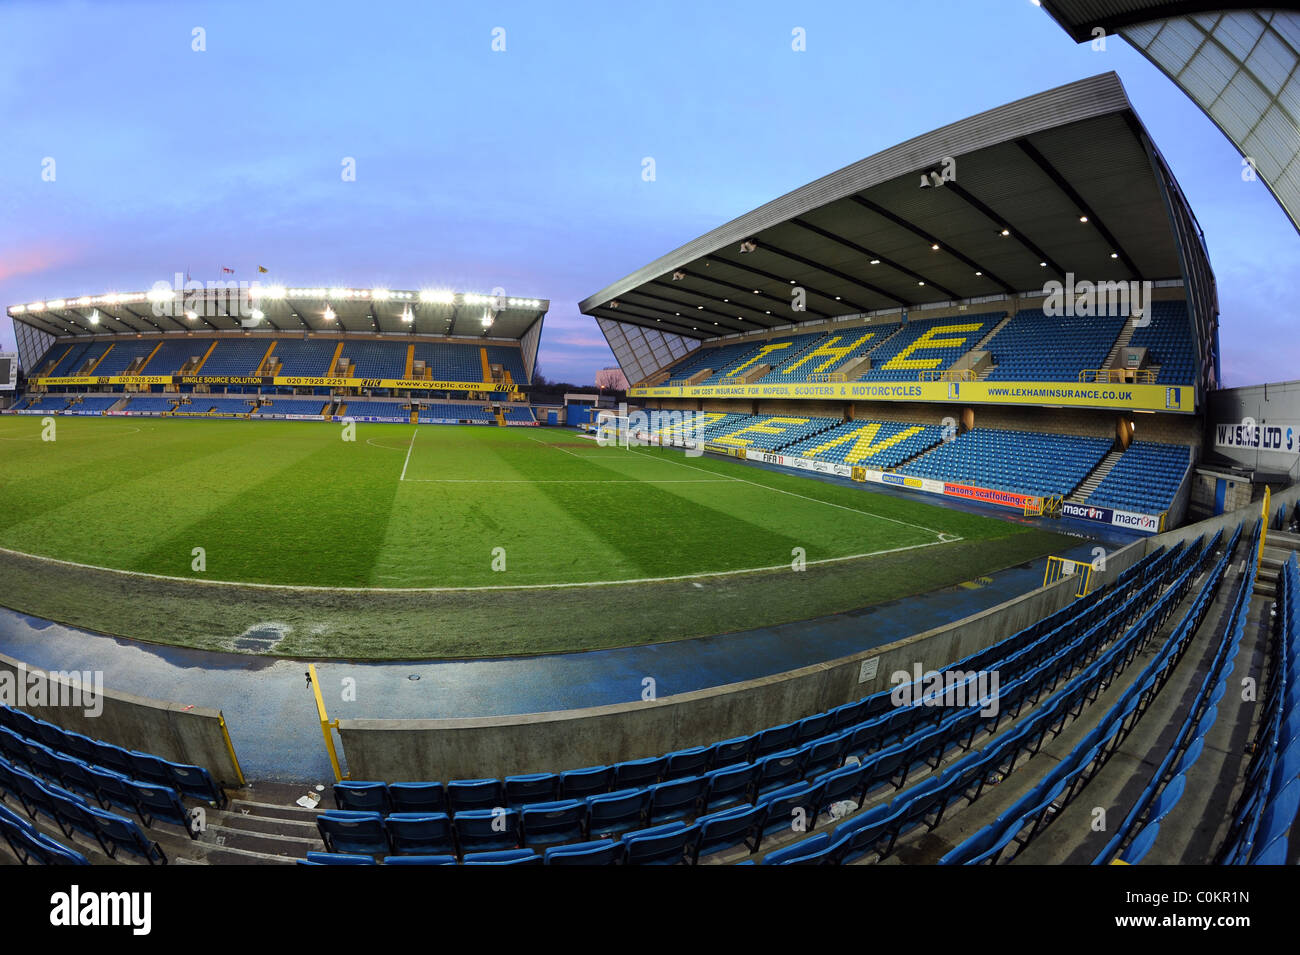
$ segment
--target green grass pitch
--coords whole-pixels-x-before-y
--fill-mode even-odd
[[[57,418],[55,441],[43,440],[40,416],[0,419],[0,548],[96,567],[172,578],[311,588],[464,589],[462,613],[498,594],[491,605],[509,613],[566,591],[568,622],[525,611],[526,623],[503,642],[465,637],[465,622],[444,621],[441,643],[412,626],[388,625],[389,647],[369,646],[359,656],[524,652],[653,640],[653,629],[630,623],[627,637],[582,635],[572,622],[572,603],[618,584],[647,592],[645,613],[673,618],[654,589],[702,581],[713,589],[770,585],[772,574],[790,574],[796,557],[806,560],[806,574],[832,577],[869,562],[880,585],[863,593],[861,582],[804,604],[793,594],[788,602],[793,614],[841,609],[955,582],[967,575],[1044,553],[1061,539],[1015,524],[713,457],[691,458],[676,450],[606,448],[572,431],[530,428],[357,424],[353,441],[344,441],[342,426],[315,422]],[[83,594],[81,611],[52,589],[43,601],[27,589],[16,608],[127,635],[139,635],[152,582],[136,577],[137,606],[111,612]],[[235,600],[208,586],[194,593],[234,609],[250,591],[260,601],[281,599],[289,616],[295,603],[316,597],[240,588]],[[342,635],[306,643],[302,652],[350,654]],[[222,648],[222,636],[183,632],[166,642]],[[729,626],[701,604],[701,618],[714,633]],[[691,626],[668,627],[664,638],[690,635]],[[909,580],[893,579],[888,567],[904,567]],[[203,568],[196,571],[196,548],[202,548]]]

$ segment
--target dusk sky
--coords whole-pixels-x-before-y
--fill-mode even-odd
[[[1150,63],[1116,36],[1103,53],[1076,44],[1031,0],[857,0],[853,2],[459,3],[79,2],[8,0],[0,10],[0,305],[119,290],[142,290],[187,268],[197,280],[217,279],[223,265],[247,281],[264,265],[263,282],[307,286],[445,287],[551,299],[538,366],[544,376],[586,383],[614,361],[595,322],[579,313],[576,302],[677,246],[775,197],[870,154],[966,116],[1087,76],[1113,69],[1179,180],[1206,235],[1220,294],[1222,369],[1226,385],[1295,379],[1300,347],[1288,309],[1300,256],[1297,234],[1262,182],[1242,182],[1240,155],[1204,114]],[[0,350],[14,347],[8,316],[0,318]],[[806,30],[807,51],[790,49],[795,27]],[[655,159],[656,180],[642,181],[642,158]],[[356,181],[342,181],[342,162],[355,158]],[[504,29],[505,51],[493,51],[494,28]],[[42,180],[47,157],[54,159],[55,181]],[[202,29],[206,50],[192,50],[195,28]]]

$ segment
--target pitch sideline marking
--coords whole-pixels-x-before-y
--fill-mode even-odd
[[[42,556],[0,547],[0,553],[49,563],[131,577],[186,583],[204,586],[235,587],[282,591],[363,593],[435,593],[513,590],[541,590],[587,588],[637,584],[674,582],[792,569],[789,563],[762,567],[671,576],[576,582],[455,587],[336,587],[313,585],[294,585],[202,579],[124,570]],[[805,566],[817,566],[937,546],[961,539],[953,538],[806,562]]]

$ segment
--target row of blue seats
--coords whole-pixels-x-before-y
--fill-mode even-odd
[[[156,820],[169,822],[184,828],[194,839],[195,835],[190,828],[190,815],[174,788],[166,784],[139,781],[123,774],[51,750],[40,743],[20,737],[7,728],[0,727],[0,752],[9,765],[28,771],[71,791],[94,798],[104,810],[114,806],[134,812],[148,828]]]
[[[1020,850],[1034,839],[1099,770],[1122,743],[1157,694],[1213,601],[1239,536],[1239,529],[1204,584],[1199,588],[1193,604],[1133,683],[1091,731],[1046,775],[996,819],[946,854],[939,864],[995,864],[1014,841]],[[1102,657],[1074,682],[1111,681],[1118,672],[1122,672],[1158,633],[1164,622],[1187,596],[1192,584],[1216,550],[1213,542],[1162,596]],[[1069,694],[1078,690],[1073,685],[1062,692]]]
[[[643,788],[735,768],[760,775],[734,777],[748,785],[781,778],[795,766],[803,772],[822,769],[826,760],[866,754],[911,734],[939,716],[933,707],[896,707],[892,688],[799,720],[770,727],[751,735],[608,766],[595,766],[555,773],[520,774],[504,778],[423,782],[346,781],[334,785],[334,802],[339,809],[381,812],[455,812],[504,806],[514,808],[566,799],[582,799],[609,791]],[[1097,590],[1006,638],[948,665],[942,672],[998,669],[1009,674],[1037,662],[1052,646],[1095,625],[1133,595],[1161,580],[1180,552],[1158,549],[1122,573],[1111,587]],[[764,762],[778,754],[781,761]]]
[[[1149,442],[1134,442],[1119,458],[1111,470],[1088,497],[1086,502],[1099,506],[1142,511],[1148,513],[1160,513],[1171,506],[1190,462],[1191,450],[1187,445],[1172,445]]]
[[[1273,641],[1269,682],[1261,700],[1262,714],[1252,748],[1252,758],[1247,768],[1243,790],[1233,814],[1233,822],[1218,861],[1225,864],[1286,864],[1289,844],[1288,836],[1300,808],[1300,565],[1293,551],[1279,574],[1275,637]]]
[[[659,860],[648,858],[658,846],[652,846],[653,841],[677,832],[677,827],[664,827],[669,831],[662,834],[646,833],[641,836],[626,836],[622,840],[604,839],[578,844],[548,847],[543,855],[539,855],[532,849],[514,849],[469,853],[460,858],[453,854],[390,856],[383,861],[387,865],[549,865],[604,865],[654,863]],[[298,861],[300,865],[378,865],[373,856],[353,854],[309,852],[306,858]],[[670,854],[659,858],[671,859]]]
[[[949,807],[962,800],[973,803],[991,783],[1011,773],[1022,755],[1032,758],[1039,751],[1049,732],[1058,736],[1071,717],[1077,717],[1086,703],[1091,703],[1108,680],[1095,662],[1081,676],[1070,679],[1076,669],[1084,668],[1116,632],[1124,632],[1126,623],[1142,613],[1158,592],[1163,577],[1156,577],[1111,613],[1034,670],[1001,689],[998,715],[985,727],[990,737],[996,733],[1001,716],[1013,708],[1016,719],[1028,705],[1032,712],[1026,721],[982,750],[974,750],[974,733],[966,737],[964,724],[975,723],[970,713],[954,713],[935,734],[948,750],[955,739],[967,753],[940,772],[865,813],[840,825],[833,834],[824,834],[784,848],[764,859],[764,864],[845,864],[873,852],[881,859],[890,854],[899,838],[918,826],[937,827]],[[1136,650],[1131,653],[1107,656],[1127,666]],[[936,770],[946,749],[933,751]],[[1064,690],[1055,691],[1061,680],[1071,680]],[[1038,702],[1045,691],[1053,694],[1047,701]],[[1164,566],[1176,568],[1177,564],[1164,559]]]
[[[137,372],[158,375],[177,374],[189,360],[208,355],[200,370],[203,375],[253,376],[271,344],[271,339],[174,337],[74,343],[56,341],[35,365],[43,377],[71,376],[93,366],[96,376],[122,375],[135,360],[148,357],[148,363]],[[478,382],[483,379],[480,347],[463,343],[415,342],[414,359],[431,368],[433,380]],[[405,378],[408,343],[400,341],[356,339],[343,339],[341,357],[353,361],[355,378]],[[273,357],[280,361],[280,376],[326,376],[340,339],[276,337]],[[487,347],[488,363],[502,365],[516,384],[528,384],[519,347],[499,344]]]
[[[540,846],[556,841],[582,839],[595,835],[622,835],[648,823],[658,837],[693,845],[695,829],[684,822],[702,809],[713,810],[730,804],[734,808],[695,819],[705,845],[716,845],[716,826],[725,824],[734,836],[740,823],[759,826],[751,852],[765,833],[784,827],[790,798],[798,798],[813,827],[819,811],[847,799],[860,805],[867,794],[882,786],[902,787],[912,769],[938,759],[951,745],[968,745],[985,716],[978,705],[957,715],[940,730],[921,729],[880,756],[839,768],[838,754],[848,749],[866,749],[859,729],[810,745],[803,766],[793,751],[770,757],[757,766],[742,764],[718,770],[706,777],[692,777],[651,786],[648,791],[632,790],[557,803],[459,813],[450,821],[445,813],[388,815],[389,835],[394,851],[447,852],[454,840],[462,852],[467,848],[460,821],[469,827],[470,848],[501,848],[513,845]],[[1043,667],[1034,679],[1017,682],[1004,694],[1003,705],[1019,709],[1030,696],[1041,692],[1042,679],[1059,679],[1059,667]],[[753,806],[743,804],[745,788],[754,785],[769,766],[774,767]],[[381,845],[375,827],[380,813],[362,813],[358,818],[369,828],[370,853]],[[769,792],[797,777],[801,770],[822,772],[817,778]],[[1108,616],[1089,632],[1089,639],[1099,639],[1112,621]],[[936,710],[896,710],[889,714],[921,713],[926,716],[953,712],[940,707]],[[379,784],[368,784],[360,792],[380,796]],[[1080,652],[1081,645],[1074,645],[1056,656]],[[1052,632],[1039,642],[1055,646]],[[770,802],[780,796],[786,800],[774,810]],[[999,717],[995,715],[987,726],[994,733]],[[766,813],[759,822],[756,815],[766,804]],[[944,695],[959,691],[955,683]],[[1012,662],[1006,672],[1019,672]],[[1125,603],[1122,612],[1133,613]]]
[[[1194,384],[1197,378],[1196,346],[1185,302],[1169,301],[1149,304],[1149,321],[1136,327],[1130,341],[1131,346],[1148,348],[1150,363],[1160,368],[1156,380],[1158,384]]]
[[[1093,864],[1107,864],[1117,857],[1127,864],[1136,864],[1142,861],[1159,836],[1161,822],[1178,803],[1186,787],[1186,774],[1195,764],[1204,746],[1204,738],[1217,720],[1217,704],[1226,693],[1227,683],[1244,634],[1259,549],[1253,548],[1247,560],[1247,570],[1227,618],[1227,625],[1217,645],[1214,658],[1193,698],[1188,713],[1174,735],[1150,781],[1142,790],[1111,838],[1094,860]]]
[[[29,740],[39,742],[54,752],[70,756],[140,780],[176,789],[181,794],[224,808],[227,801],[225,794],[203,767],[169,761],[150,754],[130,750],[59,727],[16,708],[0,704],[0,725]]]
[[[1107,439],[1067,435],[982,428],[974,428],[936,447],[905,466],[904,474],[1035,495],[1069,495],[1097,465],[1111,448],[1112,442]]]
[[[0,758],[0,803],[7,795],[15,798],[33,821],[39,814],[51,819],[70,839],[76,831],[96,841],[108,858],[116,858],[118,851],[124,851],[144,859],[150,864],[167,864],[167,857],[158,843],[149,839],[134,821],[88,803],[81,795],[40,779]]]
[[[0,835],[20,864],[55,865],[89,865],[89,861],[80,853],[60,843],[41,832],[33,824],[0,804]]]
[[[630,864],[653,862],[695,864],[701,856],[742,845],[755,853],[767,837],[805,825],[811,828],[819,814],[832,803],[866,789],[864,769],[855,779],[842,770],[770,791],[752,805],[744,802],[688,820],[681,818],[644,827],[653,794],[632,790],[515,809],[464,810],[450,817],[443,813],[400,813],[384,816],[376,812],[330,810],[316,817],[326,851],[378,856],[469,854],[476,852],[567,845],[571,850],[594,841],[618,839],[626,851],[624,861]],[[678,813],[688,815],[696,803],[690,780],[671,785]],[[574,864],[601,864],[585,861]]]
[[[1108,316],[1048,316],[1040,309],[1021,309],[986,346],[996,367],[984,380],[995,381],[1039,381],[1070,382],[1078,380],[1080,371],[1101,368],[1129,318],[1123,314]]]

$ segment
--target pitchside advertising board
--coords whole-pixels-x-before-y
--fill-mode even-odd
[[[1083,504],[1063,503],[1061,507],[1062,517],[1077,519],[1119,527],[1138,530],[1148,533],[1155,533],[1160,530],[1161,516],[1144,514]]]
[[[1038,405],[1195,413],[1195,387],[1140,384],[1049,382],[920,381],[903,383],[857,382],[810,384],[757,384],[635,387],[627,393],[633,398],[771,398],[817,400],[909,401],[980,404]]]
[[[245,385],[336,388],[373,388],[386,389],[515,393],[519,391],[519,385],[488,382],[468,382],[367,378],[233,376],[195,376],[166,375],[160,376],[52,377],[37,379],[36,383],[43,386],[138,385],[176,384],[183,385]]]
[[[0,353],[0,391],[11,391],[16,390],[18,365],[18,355],[11,353]]]
[[[1041,500],[1034,496],[976,486],[946,482],[849,465],[759,451],[730,448],[722,452],[764,463],[850,478],[854,480],[908,488],[929,493],[1000,505],[1023,511],[1027,507],[1041,505]],[[1155,534],[1160,530],[1161,516],[1066,503],[1062,507],[1062,516]],[[707,444],[706,450],[723,450]]]

